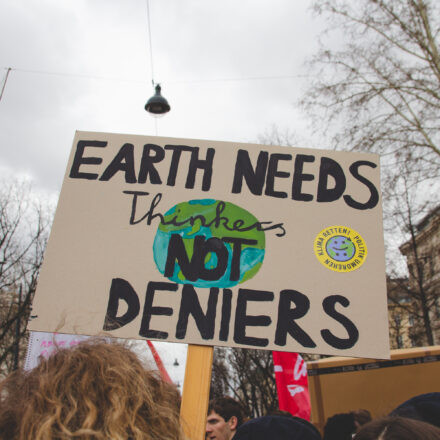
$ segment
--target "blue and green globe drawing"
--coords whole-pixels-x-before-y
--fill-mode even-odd
[[[174,267],[173,273],[166,275],[171,281],[182,284],[191,284],[197,287],[212,287],[227,288],[244,282],[254,277],[262,265],[265,254],[265,234],[259,227],[261,223],[249,212],[233,203],[210,199],[184,201],[174,206],[165,213],[156,233],[153,245],[154,259],[159,272],[165,275],[168,255],[173,245],[176,241],[183,244],[187,257],[190,264],[194,256],[195,243],[213,243],[222,250],[223,257],[227,250],[227,263],[224,271],[218,279],[212,280],[200,278],[191,280],[186,278],[178,261],[173,261]],[[217,267],[219,263],[216,252],[208,252],[204,258],[204,269],[211,270]],[[233,251],[236,245],[235,256]]]
[[[356,251],[356,248],[353,242],[348,237],[341,235],[337,235],[332,237],[327,241],[326,246],[326,250],[328,255],[334,260],[340,262],[345,262],[351,259],[354,255]]]

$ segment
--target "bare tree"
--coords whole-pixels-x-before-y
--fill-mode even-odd
[[[381,154],[384,173],[384,216],[387,246],[394,252],[389,253],[387,272],[397,287],[389,298],[396,312],[392,327],[395,337],[401,337],[398,308],[414,321],[412,337],[414,341],[432,344],[434,340],[432,311],[438,294],[426,275],[426,261],[435,250],[425,248],[421,252],[418,226],[422,217],[438,203],[438,193],[433,192],[432,199],[424,197],[425,193],[434,182],[433,178],[440,176],[440,50],[440,2],[432,0],[318,0],[314,4],[315,13],[328,20],[328,31],[322,35],[321,50],[309,61],[314,79],[301,102],[314,118],[314,126],[332,139],[333,145],[336,149],[369,151]],[[404,241],[410,268],[408,276],[403,264],[392,264],[398,259],[398,248]]]
[[[273,362],[272,351],[261,350],[215,347],[210,392],[210,398],[215,398],[227,395],[232,397],[239,401],[246,410],[248,417],[260,417],[279,409],[279,404]],[[320,359],[320,355],[300,353],[304,360],[308,361]]]
[[[400,251],[406,256],[407,268],[396,263],[396,257],[389,259],[388,272],[392,281],[393,289],[389,289],[389,300],[398,312],[399,308],[411,321],[411,338],[414,344],[420,345],[425,344],[433,345],[435,341],[436,320],[434,314],[440,294],[440,282],[433,282],[434,268],[433,263],[440,265],[438,256],[440,240],[435,240],[435,235],[427,234],[425,239],[421,236],[424,225],[424,220],[433,215],[440,216],[440,206],[435,205],[439,188],[434,182],[429,182],[414,184],[420,181],[417,175],[411,174],[408,169],[409,164],[403,164],[393,180],[384,187],[384,192],[387,202],[384,206],[385,216],[385,226],[389,236],[393,235],[400,243]]]
[[[42,203],[37,201],[32,193],[30,183],[14,181],[8,182],[4,181],[0,182],[0,375],[4,375],[17,368],[21,362],[25,353],[26,343],[26,326],[31,309],[31,305],[39,271],[42,263],[51,216],[44,208]]]
[[[315,119],[315,128],[322,128],[327,136],[331,136],[335,148],[347,150],[363,150],[379,153],[390,159],[384,163],[393,166],[397,163],[412,162],[412,169],[423,170],[424,176],[440,175],[440,55],[439,50],[440,28],[440,2],[433,0],[320,0],[315,2],[314,11],[328,19],[329,29],[323,36],[322,48],[310,62],[314,78],[301,103]]]
[[[248,416],[255,417],[262,416],[278,408],[278,399],[271,351],[261,350],[229,348],[216,347],[214,353],[214,357],[211,386],[211,398],[229,395],[238,400],[243,406],[247,410]]]
[[[298,144],[298,137],[296,133],[292,133],[289,129],[285,129],[281,130],[277,125],[273,124],[262,133],[257,136],[257,143],[264,145],[287,146],[294,146]]]
[[[409,280],[407,276],[401,276],[394,278],[387,276],[387,287],[389,318],[389,326],[390,348],[395,349],[426,345],[426,332],[419,311],[420,307],[419,302],[415,299],[409,284]]]

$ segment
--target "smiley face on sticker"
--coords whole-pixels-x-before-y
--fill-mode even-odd
[[[328,240],[326,244],[326,251],[329,256],[336,261],[343,262],[349,261],[354,255],[356,251],[356,247],[349,237],[342,235],[336,235]]]
[[[314,243],[314,252],[319,262],[328,269],[338,272],[349,272],[360,268],[365,262],[367,254],[367,247],[365,241],[359,233],[351,228],[337,225],[325,228],[316,237]]]

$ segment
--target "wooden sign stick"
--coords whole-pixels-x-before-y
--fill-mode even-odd
[[[188,349],[183,390],[181,409],[180,413],[181,423],[186,437],[191,440],[205,440],[206,419],[209,401],[209,396],[213,356],[213,346],[188,345]]]

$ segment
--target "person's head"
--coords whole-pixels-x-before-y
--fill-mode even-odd
[[[239,426],[243,423],[244,413],[241,404],[232,398],[228,397],[221,397],[210,401],[208,409],[206,428],[206,436],[208,440],[231,440]]]
[[[283,416],[265,416],[248,421],[239,427],[235,435],[234,440],[317,440],[321,440],[321,436],[318,430],[310,423],[303,419],[293,416],[289,417]]]
[[[340,413],[328,418],[324,428],[323,440],[351,440],[353,432],[354,434],[357,428],[355,422],[355,418],[353,413]]]
[[[398,416],[427,422],[440,428],[440,392],[432,392],[434,393],[429,393],[418,395],[404,402],[391,412],[390,416]]]
[[[440,429],[430,424],[416,420],[404,418],[405,417],[387,417],[385,418],[375,420],[363,426],[355,436],[353,440],[440,440]]]
[[[135,354],[120,344],[97,341],[84,342],[73,348],[61,349],[47,359],[43,359],[37,367],[28,372],[19,370],[11,375],[0,384],[0,439],[17,440],[67,439],[138,440],[179,440],[183,438],[179,424],[178,392],[172,385],[164,383],[154,372],[145,369]]]
[[[372,420],[372,418],[371,414],[368,410],[364,409],[359,409],[355,411],[350,412],[353,414],[355,423],[357,430],[359,430],[359,428]]]
[[[289,417],[294,417],[290,412],[278,409],[274,409],[267,413],[266,416],[272,416]]]

